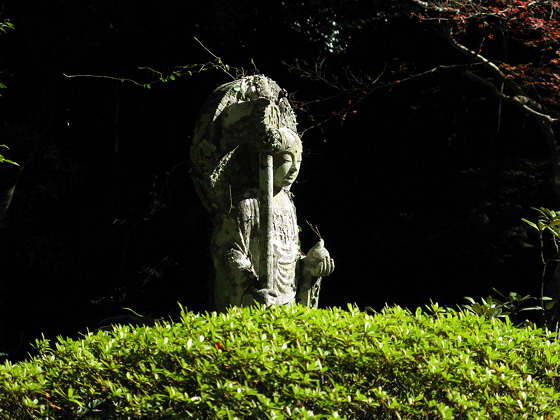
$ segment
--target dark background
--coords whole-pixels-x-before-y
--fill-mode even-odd
[[[0,225],[0,354],[16,360],[29,352],[28,343],[41,336],[74,335],[113,322],[138,322],[124,306],[149,319],[177,314],[177,300],[192,311],[208,310],[208,282],[210,277],[209,220],[196,195],[188,173],[189,146],[197,113],[212,89],[232,79],[215,69],[142,88],[131,83],[92,77],[68,78],[63,74],[103,75],[149,82],[154,75],[140,66],[170,73],[175,66],[212,61],[212,56],[194,40],[194,36],[228,65],[258,70],[277,81],[298,102],[331,96],[332,88],[302,78],[282,63],[326,57],[334,73],[345,66],[373,75],[396,58],[419,70],[457,59],[440,37],[409,18],[373,19],[356,24],[359,16],[382,16],[380,9],[357,2],[290,2],[221,1],[143,0],[15,0],[2,3],[2,18],[9,18],[17,28],[1,36],[3,96],[0,100],[2,127],[0,142],[11,147],[1,153],[23,165],[9,212]],[[453,71],[372,93],[343,121],[337,119],[304,135],[305,158],[298,182],[293,188],[305,251],[317,240],[304,221],[317,225],[337,265],[335,273],[324,280],[320,306],[345,306],[348,302],[379,309],[386,303],[414,308],[433,301],[453,306],[464,302],[463,296],[486,297],[493,289],[539,295],[541,269],[537,237],[520,219],[534,217],[530,206],[558,206],[549,186],[547,154],[543,138],[532,121],[504,104],[500,131],[496,132],[498,102],[485,91]],[[345,43],[337,42],[331,23],[337,4],[355,5],[338,22],[346,31]],[[345,104],[336,100],[321,103],[318,112],[327,115]],[[298,112],[301,130],[312,125],[308,114]]]

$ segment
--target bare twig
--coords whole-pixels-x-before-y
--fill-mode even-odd
[[[366,82],[363,77],[358,77],[351,73],[347,73],[347,77],[352,79],[350,83],[350,87],[345,86],[338,81],[338,78],[328,78],[320,73],[324,70],[324,61],[320,60],[312,69],[306,68],[296,61],[296,65],[289,65],[285,63],[291,71],[299,71],[301,76],[327,85],[337,91],[334,95],[325,98],[302,101],[307,105],[319,103],[324,103],[344,95],[355,95],[352,104],[338,112],[334,112],[315,124],[304,129],[301,134],[302,136],[307,132],[322,126],[335,119],[341,118],[344,119],[347,114],[358,108],[358,105],[375,92],[383,89],[387,89],[413,81],[420,78],[427,77],[440,71],[446,71],[456,69],[461,69],[465,70],[474,66],[480,65],[480,63],[461,64],[449,65],[440,65],[424,71],[406,76],[401,79],[383,83],[379,83],[387,69],[380,72],[375,79]]]
[[[319,238],[320,239],[322,239],[322,237],[318,228],[316,225],[314,226],[308,221],[306,219],[306,222],[311,229]]]
[[[198,38],[194,37],[193,37],[208,53],[218,61],[219,66],[221,70],[234,80],[236,80],[236,79],[228,70],[226,66],[222,61],[220,57],[217,56],[202,43]]]
[[[469,71],[465,72],[466,76],[489,88],[495,96],[515,105],[523,110],[526,114],[534,116],[543,120],[550,124],[556,124],[560,123],[560,119],[541,112],[542,108],[538,103],[525,95],[521,87],[506,77],[506,75],[496,64],[480,54],[459,43],[453,36],[453,32],[450,28],[446,34],[447,39],[455,49],[465,55],[470,57],[489,71],[502,83],[507,84],[514,94],[513,96],[507,95],[503,92],[503,88],[498,89],[495,83]]]
[[[163,74],[159,71],[153,69],[149,67],[138,67],[138,69],[143,70],[148,70],[155,74],[159,76],[159,78],[163,78]]]
[[[138,86],[144,87],[146,85],[135,80],[127,78],[122,78],[104,75],[97,75],[83,74],[71,75],[64,73],[63,74],[64,76],[68,78],[84,77],[93,78],[100,78],[105,79],[114,80],[122,82],[129,82],[134,84]]]

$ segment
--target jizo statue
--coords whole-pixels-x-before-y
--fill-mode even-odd
[[[191,150],[192,175],[197,192],[205,207],[213,215],[212,252],[215,275],[212,293],[216,310],[222,311],[231,306],[250,306],[256,301],[266,305],[284,305],[296,302],[306,306],[317,307],[321,278],[330,275],[334,269],[334,262],[323,245],[322,238],[305,256],[299,249],[299,229],[290,188],[298,174],[302,159],[302,143],[296,131],[296,119],[284,91],[271,79],[259,75],[246,77],[218,87],[205,102],[198,118]]]

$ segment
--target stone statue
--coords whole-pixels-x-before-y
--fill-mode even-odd
[[[298,174],[302,158],[302,143],[296,131],[296,120],[285,93],[272,79],[260,75],[246,77],[218,87],[207,100],[199,114],[191,149],[192,177],[199,197],[213,217],[212,254],[215,271],[213,294],[215,309],[222,311],[231,306],[244,306],[259,302],[265,305],[284,305],[296,302],[308,306],[317,307],[321,278],[334,272],[334,264],[321,238],[305,257],[299,249],[299,229],[290,188]]]

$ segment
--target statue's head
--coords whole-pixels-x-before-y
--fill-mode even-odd
[[[280,128],[281,140],[281,145],[278,151],[274,152],[274,185],[275,189],[279,190],[283,188],[288,189],[295,181],[299,172],[302,159],[302,143],[297,133],[287,128]]]
[[[224,84],[216,89],[205,102],[198,116],[191,151],[191,173],[197,192],[205,207],[212,213],[230,210],[232,194],[254,188],[259,186],[259,155],[264,152],[276,154],[277,188],[288,188],[295,181],[301,159],[301,142],[296,133],[296,118],[284,91],[272,80],[262,75],[250,76]],[[287,162],[290,158],[293,164],[289,168]]]

